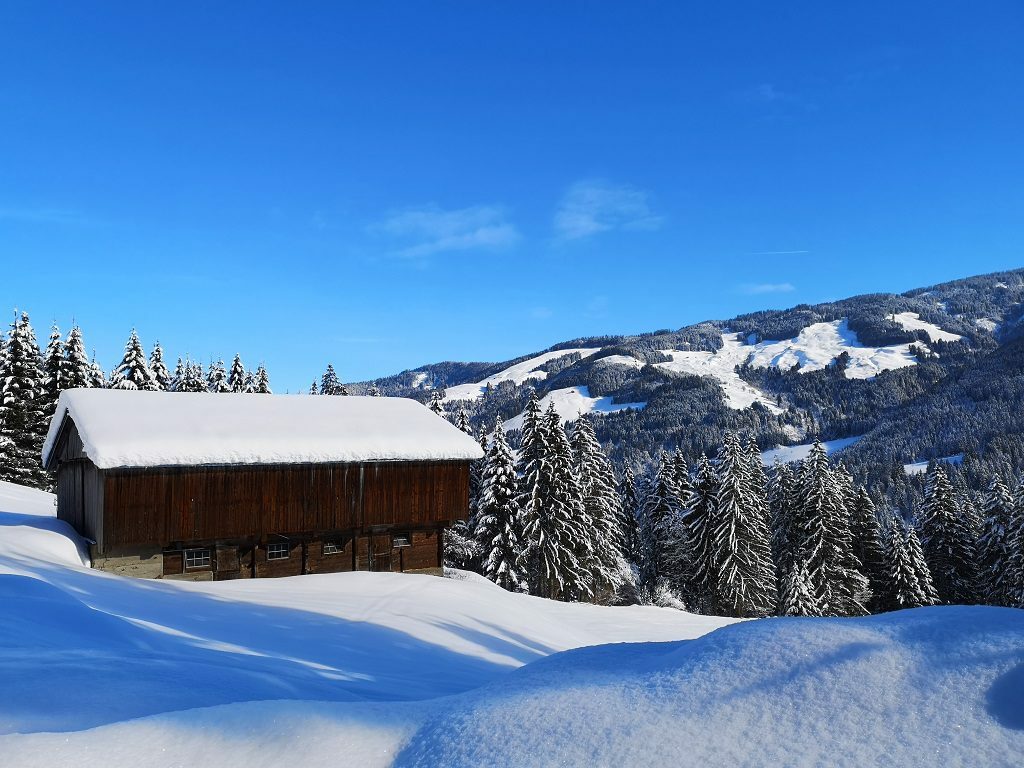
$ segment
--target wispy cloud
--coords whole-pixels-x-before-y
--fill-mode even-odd
[[[33,224],[62,225],[94,225],[100,222],[80,212],[66,209],[41,207],[0,207],[0,220],[12,221]]]
[[[613,230],[653,230],[660,226],[663,219],[652,212],[648,192],[628,185],[614,184],[604,180],[593,179],[579,181],[569,188],[560,203],[555,215],[554,225],[558,238],[565,240],[574,240]]]
[[[796,290],[793,284],[787,282],[783,283],[767,283],[743,284],[738,286],[738,290],[743,293],[750,295],[754,295],[776,293],[787,293]]]
[[[809,250],[776,250],[772,251],[768,251],[752,252],[751,255],[787,255],[806,254],[810,252]]]
[[[521,238],[518,230],[507,218],[507,211],[501,206],[482,205],[449,210],[433,205],[406,209],[394,212],[371,228],[374,232],[388,236],[401,243],[391,254],[396,257],[408,259],[423,259],[443,253],[482,249],[487,250],[503,249],[513,245]]]

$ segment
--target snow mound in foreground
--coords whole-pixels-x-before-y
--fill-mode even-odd
[[[394,764],[400,766],[563,765],[902,765],[1019,765],[1024,751],[1024,611],[982,607],[946,607],[915,610],[856,620],[816,619],[775,619],[731,625],[693,641],[603,646],[569,651],[531,664],[501,680],[451,701],[417,731]]]

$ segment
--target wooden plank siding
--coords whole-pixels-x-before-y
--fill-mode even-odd
[[[468,463],[463,461],[434,462],[385,462],[361,464],[324,464],[110,469],[102,472],[102,536],[103,550],[144,545],[170,546],[175,543],[255,537],[261,539],[277,534],[312,534],[320,532],[368,531],[372,528],[432,528],[465,516],[468,506]]]

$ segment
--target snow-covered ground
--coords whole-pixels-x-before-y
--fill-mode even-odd
[[[936,325],[920,319],[919,313],[909,312],[904,312],[888,316],[905,330],[912,331],[920,330],[924,331],[932,342],[954,342],[962,340],[962,336],[946,331]]]
[[[739,623],[656,608],[567,605],[506,593],[481,579],[359,573],[201,584],[132,580],[88,570],[73,532],[54,518],[50,495],[0,484],[0,752],[4,768],[131,765],[188,766],[201,762],[262,768],[284,764],[307,766],[787,765],[1016,766],[1024,752],[1024,611],[980,607],[920,609],[860,620],[778,619]]]
[[[719,382],[725,395],[727,406],[740,411],[751,406],[758,401],[772,412],[777,414],[783,412],[772,399],[755,387],[739,377],[735,370],[736,366],[746,362],[754,348],[742,343],[736,334],[722,333],[722,347],[716,352],[680,350],[661,350],[663,354],[669,356],[672,360],[654,364],[660,368],[673,372],[714,378]]]
[[[766,466],[772,466],[776,461],[782,464],[803,461],[810,453],[813,443],[808,443],[799,445],[781,446],[761,452],[762,463]],[[856,436],[828,441],[824,441],[823,445],[826,451],[830,456],[854,444],[864,436]]]
[[[446,388],[444,396],[444,400],[475,400],[483,395],[489,383],[492,387],[509,380],[519,385],[531,380],[541,381],[547,378],[547,372],[538,369],[553,360],[576,353],[585,358],[598,352],[601,348],[574,348],[547,352],[516,364],[479,382],[458,385]]]
[[[927,472],[929,460],[922,460],[909,463],[903,465],[904,472],[908,475],[915,475]],[[937,459],[937,461],[952,464],[961,464],[965,455],[961,453]]]
[[[546,410],[550,403],[554,403],[555,409],[563,421],[574,421],[582,414],[598,413],[603,414],[612,413],[630,409],[641,409],[646,406],[646,402],[616,403],[608,396],[596,398],[590,396],[589,389],[586,385],[553,390],[541,399],[540,406],[542,410]],[[507,431],[522,428],[524,413],[519,414],[503,423],[503,427]]]

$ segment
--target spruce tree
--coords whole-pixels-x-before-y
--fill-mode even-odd
[[[103,369],[97,361],[94,349],[90,365],[90,382],[89,386],[93,388],[103,388],[107,386],[106,378]]]
[[[919,586],[926,599],[926,605],[935,605],[941,602],[928,566],[922,547],[915,528],[911,525],[905,525],[906,538],[908,549]]]
[[[171,376],[163,360],[163,350],[158,340],[153,348],[150,358],[150,368],[156,381],[157,387],[160,391],[168,391],[171,387]]]
[[[623,533],[623,539],[622,554],[633,569],[636,576],[641,556],[641,550],[638,520],[639,505],[636,481],[632,468],[627,464],[623,473],[623,479],[620,489],[622,516],[620,520],[620,526]]]
[[[65,346],[64,387],[68,389],[79,388],[86,388],[92,386],[91,368],[79,326],[74,326],[69,332]]]
[[[877,610],[880,606],[881,596],[884,591],[887,574],[880,527],[874,505],[866,489],[860,486],[849,503],[850,517],[850,528],[853,544],[853,553],[862,567],[864,575],[867,576],[872,596],[869,606]]]
[[[901,518],[893,513],[886,532],[885,563],[887,570],[887,577],[884,589],[880,597],[881,608],[885,610],[898,610],[923,606],[929,604],[927,596],[921,586],[909,544],[907,527]]]
[[[775,611],[777,592],[774,566],[771,560],[768,523],[763,505],[755,500],[750,486],[749,455],[734,433],[727,433],[717,474],[718,478],[711,534],[712,558],[717,570],[717,581],[714,601],[717,609],[727,615],[743,617],[767,616]]]
[[[110,389],[155,391],[158,389],[158,385],[134,328],[127,342],[122,360],[114,370],[111,376]]]
[[[675,481],[675,473],[671,457],[663,452],[642,504],[639,523],[642,555],[640,574],[640,584],[651,596],[657,592],[663,580],[671,579],[674,583],[681,574],[680,559],[686,556],[685,538],[682,534],[682,504]]]
[[[49,477],[42,467],[40,458],[43,441],[49,425],[46,415],[47,405],[40,350],[27,313],[22,312],[11,324],[0,362],[0,480],[43,489],[49,487]]]
[[[367,393],[369,396],[376,397],[381,397],[382,393],[380,389],[376,383],[370,385]]]
[[[768,502],[770,513],[770,521],[772,555],[780,585],[798,563],[797,553],[799,542],[794,523],[797,505],[797,484],[795,475],[790,465],[776,462],[769,476],[768,492]]]
[[[802,561],[793,562],[787,575],[783,578],[779,591],[780,595],[779,614],[785,616],[821,616],[820,608],[814,596],[806,564]]]
[[[1024,479],[1022,479],[1015,488],[1011,510],[1008,518],[1005,536],[1009,553],[1006,569],[1006,574],[1003,580],[1003,592],[1006,606],[1024,608]]]
[[[688,585],[686,590],[693,608],[705,613],[712,612],[717,588],[718,569],[714,557],[712,527],[718,481],[713,467],[706,455],[702,454],[698,460],[689,497],[685,500],[683,518],[689,549],[689,571],[683,575]]]
[[[527,587],[521,568],[521,521],[517,498],[517,480],[513,455],[499,421],[495,427],[483,461],[480,496],[477,507],[474,534],[481,551],[482,571],[484,576],[508,591],[522,591]]]
[[[255,376],[255,393],[260,394],[272,394],[270,383],[269,376],[262,362],[258,367]]]
[[[320,387],[320,395],[338,396],[342,394],[341,389],[341,384],[334,369],[332,364],[328,364],[326,370],[321,378]]]
[[[984,602],[994,605],[1007,605],[1007,597],[1004,583],[1012,553],[1008,539],[1008,527],[1013,506],[1011,493],[1002,479],[997,476],[991,479],[983,499],[982,514],[983,519],[982,532],[978,545],[979,573],[978,585],[980,596]]]
[[[442,404],[444,396],[444,390],[440,389],[434,389],[431,393],[431,395],[428,407],[436,414],[443,417],[444,411]]]
[[[256,374],[250,370],[245,372],[244,387],[243,391],[248,394],[256,393],[257,387],[257,379]]]
[[[47,347],[43,355],[42,370],[43,374],[42,387],[42,399],[44,415],[47,419],[53,415],[60,394],[67,386],[66,375],[67,367],[65,359],[66,350],[62,335],[57,325],[53,323]]]
[[[179,358],[178,356],[175,368],[168,385],[168,391],[184,391],[180,388],[185,377],[185,364],[180,356]]]
[[[231,390],[228,384],[227,374],[224,361],[220,358],[215,361],[210,363],[207,375],[207,387],[209,392],[214,393],[229,393]]]
[[[208,385],[203,373],[201,365],[190,361],[186,359],[183,376],[176,384],[176,391],[181,392],[190,392],[195,393],[208,391]]]
[[[454,425],[464,433],[472,437],[473,435],[473,430],[470,424],[468,414],[464,408],[460,408],[455,418]]]
[[[977,584],[974,542],[968,521],[961,514],[945,469],[937,463],[927,477],[925,500],[921,510],[918,527],[921,534],[921,544],[938,594],[943,603],[958,604],[969,604],[975,602]]]
[[[319,395],[320,393],[318,386],[317,381],[314,379],[310,386],[309,393],[311,395]]]
[[[227,383],[229,390],[234,393],[245,393],[247,390],[247,384],[248,376],[239,354],[237,352],[234,357],[228,374]]]
[[[581,415],[576,422],[572,434],[572,444],[576,470],[583,499],[584,513],[591,523],[590,532],[594,556],[593,561],[592,579],[596,592],[612,595],[627,581],[632,581],[632,575],[622,555],[623,545],[623,534],[621,523],[623,512],[613,468],[597,439],[593,424],[586,415]]]

